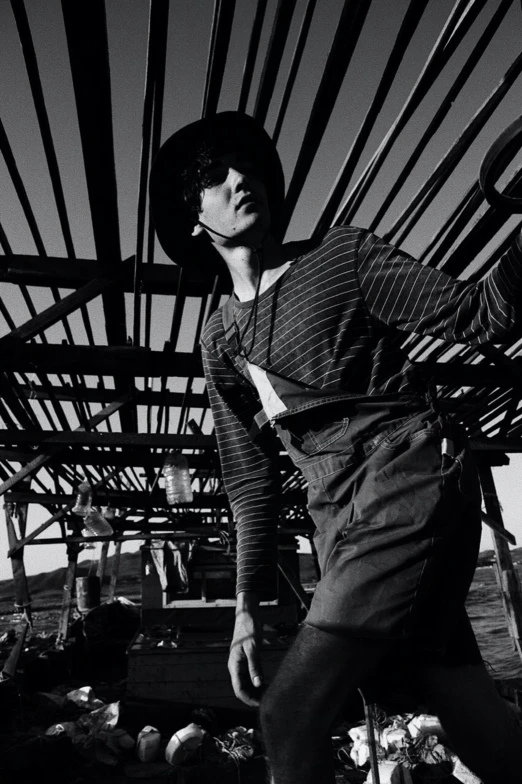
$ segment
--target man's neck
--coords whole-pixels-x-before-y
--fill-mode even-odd
[[[261,294],[269,288],[283,273],[291,262],[285,253],[285,247],[268,235],[260,248],[255,250],[248,247],[227,248],[226,255],[222,254],[232,277],[234,292],[240,301],[248,301],[254,298],[257,290]]]

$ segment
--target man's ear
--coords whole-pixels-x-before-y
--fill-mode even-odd
[[[201,235],[201,234],[204,230],[203,226],[198,223],[196,224],[195,224],[192,231],[192,235],[193,237],[197,237]]]

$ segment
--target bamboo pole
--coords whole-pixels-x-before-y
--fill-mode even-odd
[[[31,601],[29,593],[23,557],[23,548],[21,548],[11,556],[11,563],[13,576],[15,597],[15,609],[22,612],[24,618],[28,625],[32,627],[31,610]],[[11,551],[18,543],[18,539],[13,518],[15,511],[15,505],[11,503],[7,503],[4,505],[8,542]],[[25,529],[25,517],[22,522]]]
[[[79,551],[79,545],[75,544],[71,544],[67,546],[68,564],[63,589],[61,613],[60,615],[56,645],[57,648],[62,648],[65,640],[68,634],[68,627],[73,598],[73,590]]]
[[[513,641],[514,647],[522,660],[522,592],[520,583],[514,567],[508,543],[493,530],[493,542],[495,553],[495,571],[510,635]],[[479,465],[479,472],[483,496],[487,514],[496,520],[500,527],[504,527],[500,505],[496,490],[491,465],[480,460]]]
[[[100,581],[100,589],[102,586],[105,573],[108,553],[110,542],[111,541],[107,540],[102,542],[102,544],[100,552],[100,556],[97,568],[97,572],[96,574]]]
[[[120,559],[122,544],[121,540],[115,543],[115,549],[112,566],[111,573],[110,582],[107,600],[109,602],[113,602],[115,598],[116,585],[117,583],[119,572]]]

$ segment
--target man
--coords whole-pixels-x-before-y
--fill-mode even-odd
[[[305,251],[281,244],[279,224],[284,196],[282,166],[271,140],[252,118],[233,111],[191,124],[172,136],[159,151],[151,175],[151,206],[158,237],[167,254],[177,263],[212,276],[225,264],[233,281],[234,297],[210,318],[202,339],[204,365],[226,487],[237,525],[238,551],[237,616],[228,667],[236,695],[249,705],[260,705],[260,718],[274,784],[329,784],[334,781],[329,733],[342,704],[391,654],[406,662],[427,703],[439,716],[458,755],[487,783],[519,781],[522,769],[522,743],[517,724],[485,671],[463,604],[474,572],[480,537],[480,491],[463,431],[443,418],[424,382],[416,377],[401,345],[404,331],[468,343],[508,341],[519,318],[522,287],[522,250],[517,241],[483,283],[467,284],[419,264],[364,230],[347,227],[333,228],[317,247]],[[275,432],[306,479],[321,576],[307,617],[273,682],[265,692],[259,661],[259,600],[274,597],[279,483]]]

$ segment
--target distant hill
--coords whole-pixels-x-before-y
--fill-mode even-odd
[[[27,577],[29,592],[34,603],[35,610],[40,605],[60,603],[66,570],[65,568],[60,568],[50,572],[44,572]],[[140,579],[141,555],[139,551],[132,553],[125,553],[121,554],[117,590],[119,594],[139,601],[140,591]],[[300,569],[300,577],[303,584],[309,584],[315,582],[316,576],[312,555],[301,553],[299,557]],[[5,612],[11,610],[14,599],[13,580],[2,580],[0,584],[0,612]],[[494,561],[494,550],[487,550],[480,553],[477,566],[481,567],[492,565]],[[91,565],[90,561],[83,561],[78,565],[77,576],[87,576]],[[107,561],[104,585],[109,583],[114,556],[110,556]],[[522,564],[522,547],[511,550],[514,563]]]
[[[60,602],[66,572],[66,568],[60,568],[53,571],[40,573],[27,578],[30,597],[37,601],[39,605],[43,604]],[[139,596],[140,588],[140,575],[141,555],[139,551],[132,553],[123,553],[120,558],[119,575],[118,579],[117,592],[128,597]],[[6,605],[9,609],[14,600],[13,579],[0,581],[0,611],[5,610]],[[78,563],[76,577],[88,576],[91,565],[91,561],[86,560]],[[104,584],[109,584],[114,556],[109,556],[107,562]],[[93,567],[93,574],[96,568],[96,563]]]

